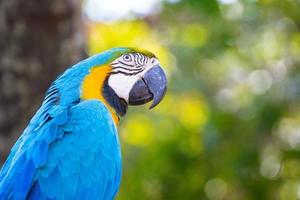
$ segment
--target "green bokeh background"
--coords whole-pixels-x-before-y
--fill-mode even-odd
[[[217,200],[224,199],[232,200],[239,199],[278,199],[287,200],[300,198],[300,75],[300,0],[241,0],[226,5],[214,0],[183,0],[173,3],[163,3],[161,11],[144,18],[105,23],[89,23],[89,50],[92,54],[114,46],[133,46],[147,49],[154,52],[160,59],[168,75],[168,92],[162,103],[151,112],[145,107],[130,108],[128,115],[121,121],[119,129],[123,153],[123,178],[120,192],[118,196],[118,200],[137,199],[205,199]]]

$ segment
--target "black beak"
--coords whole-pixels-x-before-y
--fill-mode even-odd
[[[154,108],[163,98],[166,92],[167,86],[167,81],[166,76],[162,68],[158,65],[156,65],[146,72],[143,77],[136,82],[133,86],[130,92],[129,97],[129,105],[141,105],[153,100],[152,104],[150,107],[150,109]]]

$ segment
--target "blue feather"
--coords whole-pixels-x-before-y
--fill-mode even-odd
[[[26,200],[42,200],[46,199],[46,198],[42,192],[41,192],[40,188],[39,183],[36,182],[31,188],[26,198]]]
[[[99,66],[111,61],[113,57],[129,50],[125,48],[116,48],[94,56],[82,61],[67,70],[53,82],[47,92],[43,103],[12,149],[10,155],[0,171],[0,199],[95,199],[113,199],[119,187],[121,175],[121,162],[120,145],[118,139],[117,131],[109,111],[99,100],[89,100],[81,101],[80,96],[82,82],[85,76],[89,73],[91,68],[95,66]]]

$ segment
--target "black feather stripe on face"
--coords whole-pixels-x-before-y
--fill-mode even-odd
[[[142,67],[137,67],[130,70],[132,71],[135,72],[133,71],[138,71],[142,69]],[[115,70],[118,69],[128,70],[126,69],[128,68],[117,66],[119,67],[114,67]]]
[[[117,70],[119,71],[114,71],[110,73],[111,75],[114,74],[121,74],[129,76],[133,76],[138,74],[142,72],[143,70],[142,68],[141,70],[134,72],[128,73],[123,71]]]
[[[111,65],[113,68],[111,74],[118,74],[131,75],[129,76],[135,75],[141,72],[145,69],[145,66],[144,66],[149,60],[149,59],[146,55],[139,53],[130,53],[124,55],[111,64]],[[132,59],[127,59],[130,58]]]

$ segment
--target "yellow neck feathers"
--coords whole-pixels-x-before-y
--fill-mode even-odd
[[[116,124],[118,124],[119,120],[119,118],[112,107],[108,103],[103,96],[102,92],[104,84],[104,82],[108,74],[111,70],[111,67],[108,65],[104,65],[106,66],[93,67],[88,75],[84,78],[82,88],[81,98],[84,99],[97,99],[101,101],[108,109],[110,112],[115,123]]]

